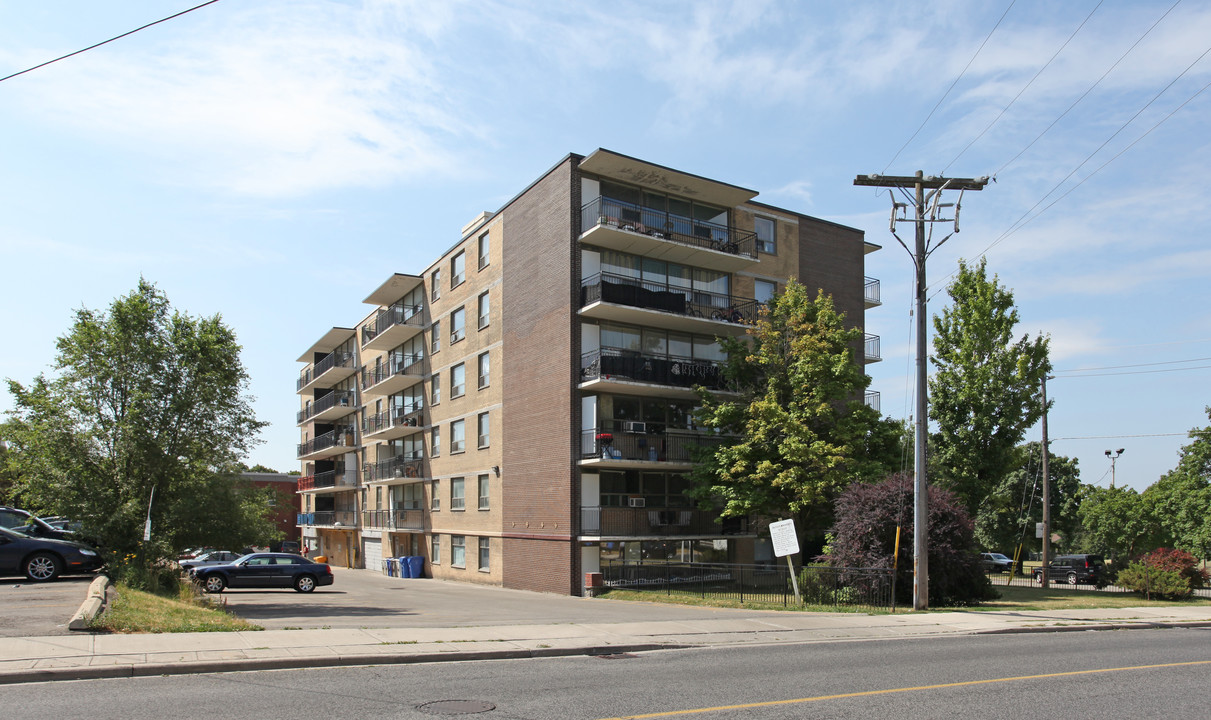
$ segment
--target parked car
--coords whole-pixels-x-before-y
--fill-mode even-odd
[[[1060,555],[1051,560],[1048,566],[1048,576],[1051,581],[1058,581],[1063,580],[1072,585],[1083,583],[1103,586],[1111,583],[1111,578],[1102,556],[1093,554]],[[1042,583],[1042,568],[1036,568],[1033,573],[1034,581]]]
[[[986,552],[981,554],[981,561],[986,572],[993,572],[1000,573],[1012,570],[1013,560],[1001,553],[990,553]]]
[[[330,585],[335,581],[331,569],[327,564],[315,562],[298,555],[282,553],[252,553],[230,563],[196,568],[193,574],[195,579],[206,592],[217,593],[227,588],[293,588],[299,592],[312,592],[316,587]]]
[[[227,564],[239,559],[243,554],[228,551],[216,550],[200,554],[190,559],[178,561],[178,565],[184,570],[192,573],[196,568],[214,565]]]
[[[103,563],[96,550],[80,542],[31,537],[0,527],[0,575],[22,575],[35,582],[50,581],[65,573],[77,573],[88,572],[98,569]]]
[[[30,537],[74,541],[78,539],[75,533],[67,529],[54,527],[53,525],[25,510],[11,507],[0,507],[0,526]]]

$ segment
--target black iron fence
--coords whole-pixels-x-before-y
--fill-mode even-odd
[[[603,589],[621,589],[679,595],[791,606],[796,600],[789,569],[777,563],[766,566],[723,563],[611,563],[602,566]],[[825,566],[809,566],[796,570],[800,593],[805,604],[856,610],[880,610],[892,608],[892,569],[840,568]]]

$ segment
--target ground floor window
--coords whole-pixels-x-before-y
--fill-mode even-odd
[[[613,562],[734,562],[734,546],[726,539],[671,539],[664,540],[601,542],[600,547],[600,559],[602,563]]]
[[[483,572],[490,572],[490,539],[486,537],[482,537],[478,539],[479,566],[479,570]]]
[[[436,565],[441,563],[441,551],[440,536],[435,534],[436,535],[431,536],[431,564]]]
[[[465,568],[465,536],[457,535],[451,535],[451,567]]]

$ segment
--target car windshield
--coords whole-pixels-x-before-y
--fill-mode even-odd
[[[997,560],[1009,561],[1010,559],[1006,555],[998,553],[989,553],[990,557]]]

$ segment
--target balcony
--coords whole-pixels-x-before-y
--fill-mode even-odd
[[[622,426],[620,430],[589,429],[581,432],[581,464],[604,468],[636,468],[659,464],[663,466],[675,465],[684,468],[692,466],[696,451],[718,445],[722,439],[717,435],[686,430],[671,430],[647,432],[649,424],[615,421],[615,425]]]
[[[681,264],[732,272],[751,267],[758,262],[755,232],[651,209],[630,203],[603,197],[590,202],[582,208],[580,241],[586,244]]]
[[[882,361],[880,351],[880,337],[874,334],[866,333],[864,336],[864,355],[866,363],[873,363]]]
[[[357,513],[353,511],[317,511],[315,512],[297,514],[297,526],[311,526],[357,528]]]
[[[670,388],[671,392],[659,392],[662,397],[696,398],[693,388],[700,385],[712,390],[725,390],[727,386],[720,366],[712,361],[653,355],[612,348],[603,348],[582,354],[581,369],[582,389],[616,392],[623,394],[652,394],[654,385]]]
[[[422,354],[417,353],[398,357],[393,356],[386,365],[365,368],[362,372],[361,383],[364,396],[385,396],[395,394],[422,381],[425,374]]]
[[[348,452],[352,452],[356,447],[354,434],[351,429],[335,430],[319,435],[308,441],[297,445],[297,459],[302,460],[313,460],[342,454]]]
[[[696,332],[710,336],[741,335],[756,321],[760,304],[754,299],[690,289],[603,272],[582,280],[580,315],[601,320],[609,320],[685,332]]]
[[[302,410],[297,413],[297,424],[302,424],[309,421],[322,421],[336,419],[350,413],[355,399],[353,393],[348,391],[335,391],[316,400]]]
[[[378,311],[374,319],[361,327],[361,345],[364,351],[384,351],[395,347],[423,331],[425,324],[422,305],[401,305],[397,304]]]
[[[410,405],[395,407],[367,417],[362,424],[363,440],[379,442],[399,438],[413,433],[420,432],[423,426],[423,406],[419,403]]]
[[[684,508],[630,507],[591,507],[580,508],[581,524],[580,535],[602,538],[616,538],[620,539],[648,537],[745,535],[751,532],[748,518],[725,518],[721,523],[716,521],[719,516],[718,512]]]
[[[881,285],[878,279],[867,277],[864,284],[864,296],[865,306],[867,309],[879,306],[881,305]]]
[[[378,530],[400,530],[418,532],[424,532],[424,511],[420,509],[398,509],[370,510],[362,511],[362,524],[364,528]]]
[[[326,388],[333,387],[338,383],[356,373],[355,359],[353,353],[333,352],[302,371],[296,383],[296,389],[299,394],[313,391],[317,387]]]
[[[301,477],[298,481],[298,493],[307,493],[337,492],[351,490],[357,487],[356,477],[349,477],[345,472],[327,471]]]
[[[877,412],[881,412],[881,394],[877,391],[871,391],[867,390],[864,394],[864,404],[873,409]]]
[[[363,483],[396,484],[418,481],[425,477],[423,462],[423,458],[419,452],[412,456],[404,455],[383,459],[375,463],[367,463],[363,465]]]

